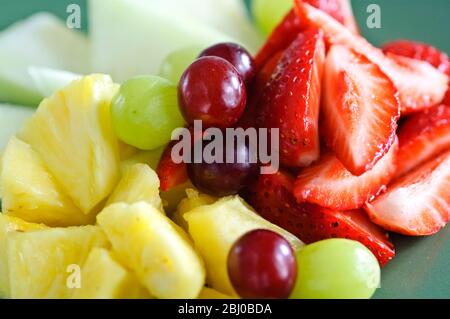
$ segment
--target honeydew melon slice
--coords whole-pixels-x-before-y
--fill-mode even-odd
[[[244,0],[164,0],[164,4],[171,5],[177,10],[181,10],[186,13],[205,24],[233,37],[253,53],[264,43],[264,37],[252,23],[246,11]],[[150,0],[160,2],[159,0]]]
[[[48,68],[42,67],[30,67],[28,70],[30,76],[39,93],[44,97],[49,97],[57,91],[68,85],[73,81],[81,78],[82,76],[78,74],[71,72]]]
[[[206,47],[214,43],[228,41],[236,42],[233,38],[203,24],[194,18],[184,13],[180,9],[174,10],[172,6],[166,5],[165,1],[129,0],[89,0],[89,19],[93,67],[95,72],[110,74],[116,82],[122,82],[133,76],[147,74],[157,74],[164,58],[170,53],[178,49],[189,46],[195,46]]]
[[[28,71],[29,66],[49,67],[56,69],[61,69],[83,74],[89,72],[89,44],[85,35],[67,28],[65,24],[49,13],[38,13],[26,19],[17,23],[0,33],[0,101],[4,102],[37,106],[43,97],[41,93],[32,80]]]
[[[6,145],[12,136],[16,134],[22,127],[25,121],[29,119],[34,113],[35,109],[30,107],[12,105],[4,104],[0,104],[0,153],[3,151]]]

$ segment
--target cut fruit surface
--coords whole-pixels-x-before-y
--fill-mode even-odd
[[[391,181],[396,171],[396,159],[398,148],[398,143],[395,143],[384,157],[369,171],[360,176],[353,176],[332,153],[326,154],[315,164],[310,167],[303,170],[297,178],[295,183],[294,194],[299,202],[308,202],[332,209],[344,211],[362,208],[364,204],[384,190]]]
[[[218,199],[209,195],[199,193],[199,192],[193,189],[186,189],[186,193],[187,197],[182,200],[181,201],[178,206],[177,209],[172,218],[175,223],[181,227],[186,231],[188,231],[188,225],[184,217],[185,214],[199,207],[210,205],[217,201]]]
[[[70,71],[83,74],[88,72],[90,68],[89,61],[89,45],[85,36],[69,28],[57,18],[47,13],[37,13],[29,18],[15,24],[0,34],[0,100],[13,103],[37,106],[43,97],[44,97],[34,83],[28,72],[29,66],[46,67]]]
[[[358,34],[359,30],[353,14],[350,0],[304,0],[304,2],[326,13],[335,19],[349,29],[352,33]]]
[[[449,192],[450,182],[450,153],[445,153],[439,157],[414,170],[400,179],[388,188],[388,191],[377,198],[372,202],[366,204],[366,210],[373,222],[390,231],[412,236],[422,236],[434,234],[444,227],[450,219],[450,196]]]
[[[294,41],[298,34],[308,27],[306,23],[301,21],[297,16],[293,8],[283,19],[272,32],[262,48],[260,50],[255,58],[257,68],[259,68],[278,52],[285,49]],[[349,0],[305,0],[306,3],[328,14],[348,28],[352,32],[358,34],[359,30],[352,12],[351,4]]]
[[[233,42],[233,38],[207,26],[178,9],[176,10],[160,1],[130,0],[89,0],[89,14],[90,36],[92,43],[93,67],[96,72],[103,72],[111,75],[115,81],[122,82],[136,75],[149,74],[157,74],[162,62],[167,55],[176,50],[189,46],[197,46],[205,48],[218,42]]]
[[[258,104],[257,117],[258,126],[264,128],[279,128],[280,138],[280,160],[283,165],[290,167],[308,166],[319,157],[320,149],[318,126],[322,77],[325,57],[325,48],[321,32],[316,29],[310,29],[300,34],[284,53],[279,61],[272,78],[264,89]]]
[[[260,49],[255,58],[255,65],[257,69],[261,69],[277,52],[284,51],[295,39],[302,30],[302,25],[294,10],[291,10],[283,19],[278,26],[274,29],[262,48]]]
[[[131,272],[123,267],[113,256],[110,251],[103,248],[93,248],[82,268],[81,273],[82,283],[80,289],[75,289],[72,298],[77,299],[145,299],[150,298],[150,295]]]
[[[440,71],[450,76],[450,62],[449,58],[446,53],[441,52],[440,50],[432,46],[423,43],[406,40],[399,40],[397,41],[390,42],[383,46],[383,51],[386,52],[419,60],[428,62]]]
[[[28,69],[29,74],[40,94],[44,97],[49,97],[59,90],[68,85],[73,81],[81,78],[81,75],[66,71],[48,68],[42,67],[37,67],[33,66]]]
[[[108,207],[98,215],[97,220],[100,227],[104,230],[121,262],[134,272],[140,281],[149,291],[151,295],[160,298],[196,298],[205,284],[205,271],[202,260],[197,254],[183,231],[154,207],[144,202],[140,202],[132,205],[122,204],[115,204]]]
[[[450,107],[445,105],[441,105],[413,115],[405,121],[401,127],[398,134],[400,143],[400,147],[397,159],[397,169],[396,176],[399,177],[405,174],[443,152],[450,149]]]
[[[327,145],[335,152],[336,156],[353,175],[360,175],[373,168],[378,161],[384,156],[391,147],[395,140],[397,124],[400,114],[400,109],[397,92],[391,80],[382,72],[378,66],[370,62],[366,57],[343,46],[338,45],[331,47],[327,57],[324,79],[324,99],[321,112],[321,132]]]
[[[109,195],[118,180],[119,174],[119,164],[118,141],[111,123],[110,105],[113,97],[117,91],[118,86],[114,84],[109,76],[101,75],[92,75],[73,82],[62,90],[42,102],[37,111],[19,134],[21,138],[32,146],[40,155],[46,166],[75,204],[86,214],[90,213],[93,208]]]
[[[106,205],[107,206],[116,203],[121,203],[119,202],[130,204],[136,203],[142,201],[146,202],[163,212],[162,203],[159,194],[159,180],[157,174],[148,165],[142,164],[136,164],[127,168],[126,168],[121,179],[113,192],[110,196]]]
[[[348,46],[357,52],[366,56],[369,60],[378,65],[381,69],[393,82],[398,89],[402,110],[402,114],[407,114],[431,107],[440,103],[443,99],[447,89],[448,77],[443,74],[426,62],[393,55],[385,56],[381,50],[374,47],[364,38],[354,34],[337,21],[325,13],[305,3],[301,0],[295,0],[296,7],[296,11],[302,21],[306,21],[311,25],[323,30],[326,40],[330,45],[339,44]]]
[[[298,203],[293,193],[295,179],[285,172],[280,171],[276,174],[270,175],[262,175],[248,191],[247,197],[249,201],[262,217],[291,232],[307,244],[331,238],[344,238],[358,241],[371,250],[382,266],[388,263],[395,255],[394,247],[383,230],[371,222],[362,210],[346,211],[337,211],[306,203]]]
[[[0,104],[0,152],[3,152],[4,149],[11,137],[17,133],[21,128],[26,121],[33,115],[36,110],[34,108],[14,105]]]
[[[15,231],[22,232],[38,230],[45,229],[46,226],[39,224],[29,223],[15,217],[11,217],[0,213],[0,298],[10,298],[10,288],[8,266],[8,261],[6,249],[7,246],[6,241],[8,234]]]
[[[72,200],[63,192],[60,186],[47,169],[41,157],[27,144],[17,138],[13,137],[9,143],[2,158],[2,168],[0,178],[0,185],[2,197],[2,208],[4,213],[10,216],[18,217],[29,222],[39,223],[43,223],[50,226],[74,226],[90,224],[95,221],[95,216],[83,214],[83,212],[73,204]]]
[[[16,232],[7,234],[7,250],[9,274],[11,289],[11,299],[62,299],[69,298],[73,292],[68,283],[73,283],[75,288],[77,283],[76,276],[76,267],[81,267],[84,263],[92,248],[97,247],[108,247],[107,239],[101,230],[95,226],[86,226],[82,227],[62,228],[54,228],[22,233]]]
[[[243,235],[250,231],[258,229],[266,229],[271,230],[279,234],[289,241],[294,249],[298,249],[303,245],[301,241],[291,234],[257,215],[243,200],[238,197],[224,197],[212,205],[202,206],[197,208],[184,215],[184,219],[188,222],[189,233],[194,241],[196,247],[204,259],[207,269],[207,275],[209,286],[223,293],[232,296],[236,296],[228,275],[227,266],[227,259],[229,251],[235,242]]]

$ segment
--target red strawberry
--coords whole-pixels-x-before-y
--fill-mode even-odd
[[[176,164],[172,159],[171,153],[173,147],[176,142],[174,141],[169,144],[164,151],[157,168],[157,173],[160,180],[160,187],[162,191],[167,191],[171,189],[188,181],[187,168],[185,163]]]
[[[383,51],[398,55],[407,57],[428,62],[440,71],[450,76],[450,61],[447,55],[436,48],[432,46],[422,43],[406,40],[399,40],[397,41],[390,42],[383,47]]]
[[[441,105],[413,115],[404,123],[399,131],[400,148],[398,153],[397,162],[397,171],[396,176],[399,177],[407,173],[413,169],[435,157],[444,151],[450,149],[450,106]]]
[[[251,189],[247,197],[251,205],[266,219],[286,229],[308,244],[330,238],[345,238],[359,241],[370,249],[378,259],[382,266],[389,262],[394,256],[395,252],[392,244],[389,240],[387,234],[370,222],[366,215],[361,211],[340,212],[331,210],[310,204],[298,204],[292,192],[294,180],[291,176],[282,172],[272,175],[262,175]]]
[[[450,182],[450,152],[444,154],[420,167],[405,176],[389,187],[387,192],[377,198],[372,202],[366,204],[366,210],[373,222],[388,230],[406,235],[417,236],[431,235],[436,233],[447,224],[450,219],[450,194],[449,190]]]
[[[304,0],[304,2],[309,4],[314,7],[323,11],[331,16],[345,26],[352,32],[356,34],[359,34],[359,29],[355,20],[352,9],[351,5],[350,0]]]
[[[264,45],[258,53],[255,58],[255,63],[256,69],[262,68],[267,62],[271,58],[278,52],[285,50],[295,39],[302,30],[300,20],[296,15],[294,10],[291,10],[285,17],[278,26],[274,29],[268,39]]]
[[[266,86],[270,81],[278,63],[281,58],[283,54],[283,51],[280,51],[267,61],[267,62],[259,71],[256,75],[254,79],[249,92],[247,105],[243,115],[239,121],[236,125],[236,127],[248,128],[256,126],[255,119],[255,115],[257,111],[258,105],[259,100]]]
[[[449,106],[450,106],[450,88],[449,88],[444,99],[443,104]]]
[[[295,0],[296,11],[299,16],[301,21],[306,21],[311,25],[322,29],[328,44],[339,44],[346,45],[354,49],[355,51],[364,55],[371,61],[379,66],[384,73],[393,81],[399,92],[402,109],[402,114],[406,114],[422,110],[439,104],[443,99],[447,89],[448,77],[441,73],[428,63],[421,61],[391,54],[384,55],[382,51],[374,47],[362,37],[351,33],[347,28],[325,13],[305,3],[301,0]]]
[[[268,39],[255,58],[255,64],[257,69],[261,68],[274,54],[280,51],[284,51],[295,39],[299,33],[306,29],[307,25],[301,22],[294,10],[291,10],[274,30],[271,34]],[[329,14],[341,23],[345,25],[349,30],[355,33],[359,33],[357,25],[353,15],[351,5],[349,0],[304,0],[309,4]]]
[[[299,202],[307,202],[317,204],[321,206],[336,210],[350,210],[362,208],[364,204],[385,189],[390,182],[395,173],[396,156],[398,148],[398,143],[395,143],[387,154],[377,163],[373,169],[358,177],[351,174],[331,152],[321,158],[319,162],[301,172],[295,183],[294,194]]]
[[[372,169],[375,165],[391,147],[395,140],[397,123],[399,116],[399,103],[397,97],[397,92],[391,80],[382,72],[378,66],[372,63],[364,56],[354,52],[345,46],[335,45],[330,50],[327,57],[324,81],[324,98],[321,114],[321,132],[327,145],[335,152],[336,156],[350,173],[354,175],[361,175]]]
[[[322,74],[325,55],[324,43],[321,32],[316,29],[311,29],[299,34],[297,38],[283,54],[270,81],[265,88],[259,101],[256,115],[258,126],[264,128],[280,128],[280,162],[284,165],[290,167],[308,166],[314,161],[318,159],[320,150],[318,124]]]

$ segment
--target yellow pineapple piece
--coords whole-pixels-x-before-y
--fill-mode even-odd
[[[189,233],[205,262],[207,270],[208,285],[222,293],[232,296],[237,296],[228,277],[227,264],[227,258],[232,245],[242,236],[248,232],[257,229],[267,229],[278,233],[288,240],[295,250],[303,246],[302,242],[293,235],[279,227],[269,222],[258,215],[238,196],[234,196],[224,198],[211,205],[203,206],[197,208],[185,214],[184,219],[188,222]]]
[[[148,291],[139,283],[134,274],[122,266],[119,262],[115,260],[110,251],[103,248],[94,248],[90,253],[85,263],[82,268],[81,275],[81,288],[75,289],[72,298],[77,299],[146,299],[150,298]]]
[[[47,226],[40,224],[29,223],[15,217],[11,217],[0,213],[0,298],[10,298],[9,278],[8,267],[8,262],[6,252],[6,242],[7,234],[15,231],[22,232],[45,229]]]
[[[216,290],[212,289],[213,288],[204,287],[201,292],[197,299],[210,299],[208,300],[217,299],[236,299],[235,297],[229,296],[221,293]]]
[[[132,205],[124,204],[115,204],[106,208],[97,217],[97,222],[105,232],[121,262],[134,272],[140,281],[149,291],[151,295],[160,298],[196,298],[205,284],[205,271],[203,263],[186,236],[179,235],[180,230],[172,221],[162,214],[154,207],[144,202],[140,202]]]
[[[119,177],[119,161],[118,141],[111,123],[110,107],[111,101],[118,89],[118,85],[114,84],[109,76],[103,75],[91,75],[75,81],[41,103],[37,111],[19,134],[19,137],[29,144],[39,153],[47,167],[77,207],[87,214],[111,193]]]
[[[6,242],[11,298],[15,299],[34,298],[54,299],[69,298],[72,294],[78,282],[82,284],[80,270],[91,250],[95,247],[109,247],[108,242],[102,230],[96,226],[81,226],[83,227],[54,228],[21,233],[17,232],[8,233]]]
[[[152,205],[163,212],[161,199],[159,193],[159,188],[160,184],[159,179],[155,171],[152,170],[148,165],[142,164],[135,164],[135,165],[127,167],[123,173],[122,178],[107,202],[106,206],[116,203],[122,202],[132,204],[140,201],[144,201]]]
[[[173,216],[172,215],[172,220],[182,228],[186,231],[188,231],[188,225],[185,219],[184,220],[184,215],[189,212],[196,208],[201,206],[210,205],[217,201],[217,198],[204,194],[199,193],[196,189],[186,189],[186,193],[187,197],[182,200],[178,206],[177,210]]]
[[[0,177],[0,186],[2,189],[2,204],[4,213],[8,215],[18,217],[29,222],[39,223],[43,223],[49,226],[74,226],[90,224],[95,221],[95,216],[91,215],[85,215],[80,209],[75,206],[70,198],[64,194],[61,188],[54,178],[48,171],[39,155],[27,144],[14,137],[13,137],[7,146],[2,161],[2,171]]]

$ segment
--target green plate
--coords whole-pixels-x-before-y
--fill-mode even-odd
[[[392,236],[397,250],[397,256],[390,264],[383,269],[382,284],[375,297],[380,298],[450,298],[450,226],[435,236],[425,238],[409,238],[398,236]],[[426,42],[434,45],[450,53],[450,43],[449,39],[450,21],[448,17],[450,10],[450,0],[353,0],[354,11],[361,28],[362,33],[374,44],[379,45],[394,39],[405,38]],[[20,0],[2,0],[0,15],[0,30],[17,20],[23,18],[36,11],[50,11],[63,18],[67,16],[66,10],[67,4],[78,3],[82,8],[83,29],[87,29],[86,5],[84,0],[42,0],[38,1]],[[380,29],[370,29],[365,25],[368,17],[367,6],[372,3],[377,3],[381,9],[381,19],[382,25]]]

